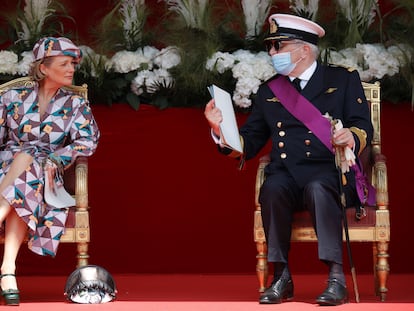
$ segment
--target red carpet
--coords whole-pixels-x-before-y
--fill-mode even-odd
[[[325,275],[294,275],[295,289],[295,299],[277,306],[258,305],[257,300],[258,296],[256,279],[255,275],[206,275],[184,274],[121,274],[114,276],[118,291],[117,297],[115,301],[99,305],[82,305],[67,302],[63,295],[63,290],[66,280],[65,276],[42,277],[38,276],[23,277],[19,278],[22,300],[19,310],[85,310],[135,310],[146,311],[193,310],[202,311],[207,310],[240,311],[247,310],[251,311],[260,310],[312,310],[318,306],[313,303],[316,296],[323,290]],[[389,293],[386,302],[380,303],[373,292],[373,280],[371,275],[357,275],[360,298],[360,303],[355,303],[352,280],[348,276],[348,286],[350,290],[350,303],[335,308],[335,310],[391,310],[407,311],[414,309],[414,295],[412,283],[414,279],[414,275],[397,274],[389,276]]]

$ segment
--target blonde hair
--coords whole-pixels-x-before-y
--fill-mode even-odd
[[[40,65],[43,64],[47,67],[49,67],[52,62],[52,57],[48,57],[32,62],[32,65],[31,63],[29,74],[33,80],[38,82],[43,80],[46,76],[40,69]]]

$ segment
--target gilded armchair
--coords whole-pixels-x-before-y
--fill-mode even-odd
[[[70,208],[65,229],[65,232],[61,238],[61,242],[77,244],[77,267],[88,265],[88,244],[90,240],[88,193],[88,161],[87,157],[80,157],[65,171],[64,178],[64,182],[66,190],[75,197],[76,203],[74,207]],[[0,85],[0,95],[9,89],[15,87],[32,85],[34,82],[28,77],[22,77],[10,81]],[[81,86],[71,85],[66,88],[87,99],[88,93],[88,88],[85,83]],[[3,237],[1,237],[0,242],[3,243]]]

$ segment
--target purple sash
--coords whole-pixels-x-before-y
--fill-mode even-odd
[[[312,131],[319,140],[333,153],[335,152],[331,142],[331,124],[329,120],[322,115],[320,111],[303,96],[299,93],[287,79],[280,77],[269,82],[269,86],[273,92],[277,96],[281,103],[288,111],[305,125],[308,129]]]
[[[280,77],[279,78],[271,80],[268,84],[273,93],[276,95],[282,105],[294,116],[305,125],[308,129],[312,131],[319,140],[334,154],[335,151],[331,141],[331,136],[332,128],[329,120],[323,116],[319,110],[295,89],[291,83],[286,78]],[[355,173],[356,187],[358,196],[362,204],[368,203],[371,206],[375,204],[375,190],[368,181],[358,164],[356,164],[351,167]]]

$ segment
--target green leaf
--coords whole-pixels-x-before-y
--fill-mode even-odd
[[[126,96],[126,99],[128,103],[134,110],[138,110],[140,106],[140,98],[135,94],[131,92],[128,92]]]
[[[166,96],[157,96],[153,99],[152,104],[155,106],[160,108],[161,109],[166,109],[169,105],[169,104],[168,100]]]

